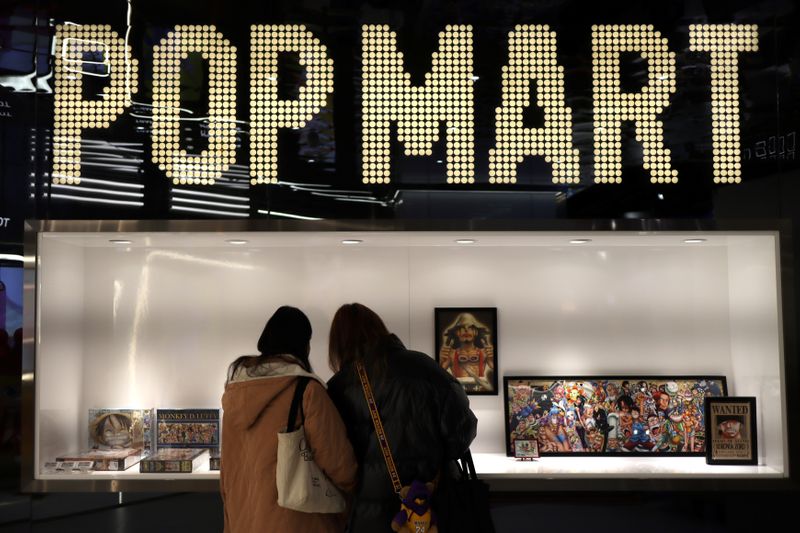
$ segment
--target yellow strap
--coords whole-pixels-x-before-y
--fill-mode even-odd
[[[402,487],[398,473],[395,466],[391,452],[373,394],[369,380],[363,363],[359,361],[356,366],[367,404],[369,408],[379,445],[381,449],[395,493],[400,493]]]

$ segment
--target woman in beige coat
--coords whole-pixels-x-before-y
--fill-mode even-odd
[[[225,533],[262,533],[267,531],[331,533],[343,531],[344,517],[334,514],[304,513],[280,507],[277,502],[276,474],[277,452],[277,434],[284,429],[298,376],[312,377],[305,391],[302,406],[305,417],[305,434],[316,463],[336,486],[347,493],[353,490],[356,480],[357,464],[341,418],[328,396],[323,382],[312,373],[308,357],[310,348],[311,326],[306,315],[296,308],[285,306],[278,309],[267,323],[258,343],[260,356],[240,357],[230,366],[222,402],[224,413],[220,480],[224,509]]]

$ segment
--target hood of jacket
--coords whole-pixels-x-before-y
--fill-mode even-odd
[[[295,386],[298,377],[303,376],[314,379],[325,384],[316,374],[305,372],[299,365],[283,361],[274,361],[261,366],[261,371],[253,372],[249,374],[240,371],[226,384],[224,393],[222,397],[222,405],[224,412],[224,423],[241,430],[248,429],[253,426],[266,408],[283,392],[287,389]]]

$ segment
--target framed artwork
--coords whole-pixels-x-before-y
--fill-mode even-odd
[[[536,440],[530,439],[518,439],[514,441],[514,457],[521,460],[531,460],[539,458],[538,443]]]
[[[706,432],[708,436],[706,450],[706,463],[714,465],[758,465],[757,431],[756,420],[756,397],[728,397],[726,398],[709,398],[705,405]]]
[[[518,440],[537,440],[539,455],[634,455],[703,456],[706,450],[706,426],[705,403],[707,398],[726,396],[727,384],[724,376],[554,376],[550,377],[506,376],[503,382],[505,414],[505,433],[507,456],[514,456],[513,443]]]
[[[458,379],[462,384],[468,395],[498,395],[497,363],[498,359],[497,334],[497,308],[464,308],[435,308],[435,355],[437,363],[446,371]]]

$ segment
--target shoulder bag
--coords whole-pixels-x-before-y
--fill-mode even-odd
[[[495,530],[490,511],[489,485],[478,478],[469,448],[459,460],[454,461],[454,472],[450,473],[445,472],[441,477],[440,488],[436,495],[435,506],[439,515],[440,527],[443,533],[455,532],[464,533],[494,533]]]
[[[278,505],[292,510],[310,513],[343,513],[346,507],[345,499],[342,493],[327,477],[315,462],[313,456],[313,450],[309,447],[305,437],[304,424],[305,420],[302,405],[304,391],[309,381],[308,377],[300,377],[297,381],[285,431],[278,433],[276,480],[278,492]],[[295,430],[298,408],[301,416],[301,424]]]

